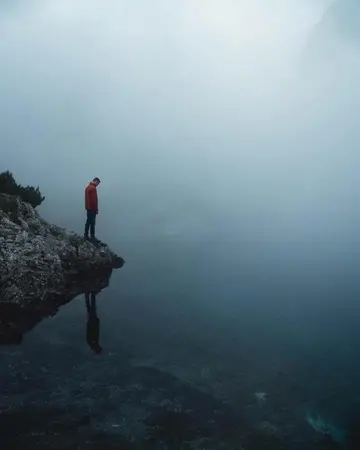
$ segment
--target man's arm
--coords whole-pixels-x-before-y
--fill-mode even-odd
[[[95,188],[91,189],[91,209],[96,212],[97,215],[98,213],[98,200],[97,189],[94,187]]]

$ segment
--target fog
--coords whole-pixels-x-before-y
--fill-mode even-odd
[[[204,415],[204,437],[237,439],[243,427],[245,439],[230,448],[259,448],[279,444],[276,448],[321,448],[329,448],[331,438],[354,423],[358,440],[358,411],[360,289],[358,269],[360,265],[359,151],[360,133],[360,0],[0,0],[0,172],[10,169],[21,184],[39,185],[47,200],[38,209],[47,220],[82,234],[85,220],[84,188],[93,176],[101,179],[96,235],[127,261],[103,294],[97,292],[103,354],[91,359],[85,338],[85,320],[89,326],[91,312],[80,296],[24,336],[24,346],[3,351],[0,384],[5,387],[2,401],[8,438],[28,449],[32,442],[63,448],[77,439],[95,449],[84,430],[132,439],[129,448],[150,428],[157,430],[145,447],[163,432],[163,422],[185,431],[189,416],[189,445],[200,427],[191,418]],[[203,437],[198,445],[219,448]],[[57,411],[64,412],[64,427],[57,419]],[[97,441],[103,449],[112,441]],[[174,412],[174,416],[162,415],[161,410]],[[221,409],[211,399],[221,399]],[[72,431],[80,426],[75,440]]]
[[[359,230],[358,192],[360,185],[358,174],[359,102],[360,96],[358,84],[359,54],[355,35],[343,35],[346,8],[355,3],[351,0],[338,1],[335,9],[328,0],[184,0],[177,2],[155,1],[38,0],[34,1],[0,2],[0,130],[1,170],[12,170],[20,182],[38,185],[47,197],[40,211],[52,221],[81,232],[83,224],[83,188],[93,176],[101,177],[99,226],[102,235],[110,239],[120,234],[123,239],[147,239],[164,236],[178,236],[183,239],[219,237],[257,243],[262,248],[279,245],[290,254],[317,246],[334,253],[350,252]]]

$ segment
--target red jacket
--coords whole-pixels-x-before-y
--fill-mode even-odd
[[[85,209],[89,211],[98,211],[98,202],[97,189],[95,184],[91,182],[90,182],[88,186],[86,187],[85,192]]]

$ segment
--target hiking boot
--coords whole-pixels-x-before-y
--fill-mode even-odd
[[[94,236],[92,236],[91,239],[92,242],[95,243],[100,243],[101,241]]]
[[[84,240],[89,241],[90,241],[90,239],[88,235],[84,235]]]

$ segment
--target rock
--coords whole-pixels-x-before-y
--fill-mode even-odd
[[[255,398],[259,404],[264,404],[266,402],[267,398],[267,393],[263,392],[256,392],[254,395]]]
[[[306,421],[311,427],[315,432],[321,435],[326,436],[335,442],[341,444],[345,444],[346,440],[346,432],[329,421],[326,420],[321,416],[317,413],[307,413],[306,417]]]
[[[36,210],[29,204],[21,201],[18,197],[0,193],[0,304],[15,304],[25,307],[45,301],[57,295],[80,293],[83,280],[92,278],[91,273],[95,274],[101,270],[110,273],[113,269],[121,267],[124,263],[123,259],[111,251],[108,246],[102,243],[95,245],[79,236],[54,225],[48,223],[40,217]]]

